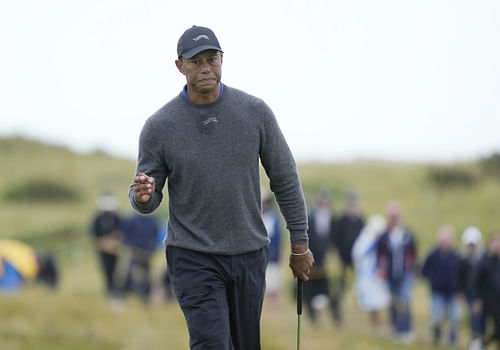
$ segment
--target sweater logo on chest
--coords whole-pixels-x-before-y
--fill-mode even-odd
[[[211,123],[218,123],[218,119],[215,117],[211,117],[207,118],[208,119],[202,121],[203,126],[204,125],[207,125]]]

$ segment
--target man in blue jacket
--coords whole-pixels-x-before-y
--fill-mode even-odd
[[[457,341],[457,336],[459,319],[457,295],[458,291],[458,274],[460,261],[460,257],[453,249],[453,229],[449,226],[443,226],[438,233],[438,242],[437,246],[427,257],[424,263],[422,271],[423,276],[429,280],[431,291],[431,319],[432,333],[434,344],[439,344],[441,337],[441,327],[444,320],[448,320],[450,329],[448,341],[450,345],[455,345]]]

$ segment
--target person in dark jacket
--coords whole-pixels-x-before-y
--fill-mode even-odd
[[[475,342],[485,334],[485,319],[483,310],[474,310],[473,307],[475,284],[478,266],[483,256],[483,250],[481,246],[482,235],[480,230],[474,226],[469,226],[464,231],[462,235],[462,242],[465,248],[465,252],[461,258],[458,273],[458,289],[466,304],[469,320],[469,327],[471,335],[471,343]]]
[[[477,276],[475,285],[476,291],[476,299],[474,302],[474,308],[484,310],[487,320],[491,320],[493,324],[493,332],[483,338],[482,343],[485,347],[492,343],[496,343],[496,349],[500,350],[500,233],[496,233],[491,236],[488,246],[488,250],[486,254],[482,259],[478,267]]]
[[[348,267],[352,267],[352,248],[364,225],[364,220],[360,212],[358,198],[354,192],[348,192],[345,197],[345,206],[344,211],[340,217],[339,217],[333,239],[339,255],[343,270],[347,269]]]
[[[41,284],[47,287],[52,288],[56,288],[58,284],[59,278],[59,272],[57,262],[53,253],[46,251],[36,252],[37,263],[38,262],[39,271],[36,277],[36,281]]]
[[[386,281],[391,292],[391,304],[390,308],[391,316],[391,321],[395,338],[399,341],[405,343],[409,343],[413,341],[414,337],[412,326],[411,303],[414,277],[416,265],[416,243],[413,234],[404,224],[402,220],[402,210],[401,206],[398,202],[392,201],[387,208],[387,220],[388,228],[386,232],[381,236],[377,246],[377,270],[380,277]]]
[[[105,279],[106,289],[108,296],[115,298],[120,292],[116,282],[116,274],[119,248],[121,244],[123,233],[122,229],[123,220],[117,211],[118,207],[118,203],[114,195],[106,192],[101,195],[98,200],[98,212],[94,217],[92,223],[91,232],[100,260]]]
[[[129,264],[123,288],[123,292],[129,292],[137,294],[145,302],[149,301],[149,297],[151,289],[151,281],[150,277],[151,265],[151,259],[155,250],[158,246],[158,238],[160,230],[156,220],[152,215],[142,215],[137,213],[128,218],[124,223],[124,245],[129,248],[130,256]]]
[[[331,240],[335,227],[335,218],[331,206],[331,194],[327,189],[322,189],[317,194],[315,207],[310,213],[308,217],[308,225],[309,247],[315,258],[315,264],[311,270],[310,280],[304,284],[304,297],[305,307],[308,314],[313,322],[317,321],[317,309],[321,308],[328,303],[331,296],[329,285],[329,280],[326,269],[327,255],[328,250],[332,247]],[[339,319],[335,302],[330,300],[330,304],[336,323]]]
[[[431,290],[431,322],[433,342],[436,345],[440,343],[442,333],[441,329],[443,321],[448,320],[450,329],[448,341],[450,345],[455,345],[457,341],[459,316],[458,311],[457,295],[458,287],[458,270],[460,258],[458,254],[453,250],[453,238],[454,232],[451,226],[445,225],[438,232],[438,246],[430,252],[423,265],[422,274],[429,282]]]
[[[346,282],[348,269],[353,267],[352,258],[352,249],[355,242],[364,226],[364,220],[360,213],[358,197],[356,193],[352,192],[348,192],[345,196],[344,209],[343,213],[339,218],[336,225],[333,237],[333,241],[337,251],[341,266],[341,271],[339,285],[335,292],[334,300],[337,300],[338,309],[336,318],[340,321],[342,317],[342,313],[341,309],[344,293],[346,289]]]

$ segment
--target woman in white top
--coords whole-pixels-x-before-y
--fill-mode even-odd
[[[380,320],[378,311],[388,307],[390,302],[390,293],[386,283],[377,275],[377,249],[376,245],[379,237],[386,230],[386,222],[383,216],[379,215],[373,215],[368,219],[367,223],[356,240],[352,250],[352,257],[356,277],[354,286],[355,292],[357,298],[358,306],[362,311],[369,312],[370,316],[370,321],[374,331],[378,331],[380,327]]]

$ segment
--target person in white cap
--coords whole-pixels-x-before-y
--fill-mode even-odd
[[[488,241],[487,250],[480,262],[478,268],[475,283],[475,298],[473,305],[473,310],[483,310],[488,324],[488,333],[477,342],[480,346],[476,346],[473,350],[491,348],[490,345],[496,345],[493,349],[500,350],[500,233],[494,231],[491,235]]]
[[[476,278],[477,269],[483,254],[481,245],[482,237],[481,231],[476,226],[469,226],[464,231],[462,235],[462,242],[465,248],[465,252],[460,261],[458,279],[459,290],[465,300],[467,307],[469,319],[469,325],[472,343],[477,342],[478,339],[484,335],[485,331],[485,320],[484,313],[479,310],[473,310],[472,306],[474,297],[474,282]]]

